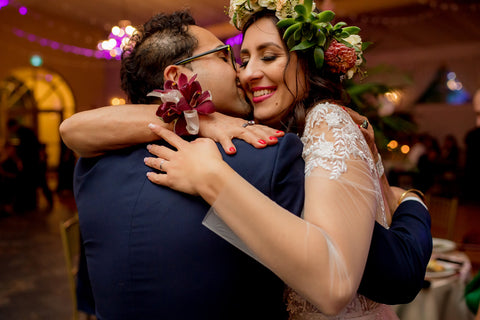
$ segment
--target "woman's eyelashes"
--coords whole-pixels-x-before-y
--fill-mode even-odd
[[[263,61],[267,61],[267,62],[276,60],[277,56],[275,55],[267,55],[269,56],[265,56],[260,59]]]
[[[269,62],[273,61],[277,59],[277,56],[275,55],[266,55],[260,58],[261,61]],[[242,60],[240,66],[238,67],[243,68],[245,68],[247,65],[249,61],[250,60]]]

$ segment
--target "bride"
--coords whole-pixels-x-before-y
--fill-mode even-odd
[[[356,35],[358,28],[329,24],[334,17],[332,12],[312,13],[312,1],[306,0],[304,5],[294,6],[297,1],[277,1],[231,0],[230,14],[234,25],[244,33],[239,76],[243,88],[253,104],[255,120],[277,128],[288,127],[302,134],[306,176],[304,213],[302,218],[291,215],[249,184],[224,162],[214,142],[209,139],[198,139],[190,144],[171,132],[152,124],[151,129],[175,147],[177,151],[154,145],[150,146],[150,152],[158,156],[145,159],[146,164],[164,172],[147,174],[151,181],[181,191],[200,195],[213,207],[218,215],[265,265],[278,275],[290,288],[287,299],[291,319],[355,318],[368,319],[398,319],[388,306],[376,303],[357,293],[366,262],[375,220],[387,228],[391,217],[384,203],[375,162],[361,131],[342,107],[344,95],[340,81],[357,71],[362,58],[361,38]]]

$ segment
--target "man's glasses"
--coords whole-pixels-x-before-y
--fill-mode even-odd
[[[185,59],[179,61],[173,64],[176,65],[180,65],[185,64],[204,56],[210,54],[223,51],[227,57],[227,54],[230,58],[233,67],[236,72],[236,63],[234,55],[232,49],[230,45],[223,45],[216,48],[202,53]]]

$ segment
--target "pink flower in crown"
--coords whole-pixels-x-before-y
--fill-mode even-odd
[[[203,92],[200,83],[196,79],[196,74],[189,81],[186,75],[182,73],[177,82],[170,80],[165,81],[164,90],[157,89],[147,95],[161,97],[162,103],[157,110],[156,115],[162,118],[164,122],[168,123],[180,117],[184,111],[196,109],[199,114],[206,114],[213,113],[215,109],[211,96],[210,91]]]
[[[357,56],[355,49],[347,46],[335,40],[333,40],[325,52],[325,62],[329,67],[330,71],[334,73],[345,74],[351,69],[356,66]]]

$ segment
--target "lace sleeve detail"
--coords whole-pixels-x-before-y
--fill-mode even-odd
[[[378,195],[378,199],[377,221],[386,227],[388,227],[386,220],[384,204],[382,200],[381,191],[377,169],[367,143],[358,127],[353,121],[346,111],[336,104],[328,103],[320,103],[313,108],[308,114],[306,118],[306,124],[302,141],[304,145],[303,156],[305,163],[305,176],[310,176],[315,168],[319,167],[329,172],[329,179],[338,180],[347,170],[347,164],[348,160],[360,160],[366,163],[375,182],[375,188]]]

